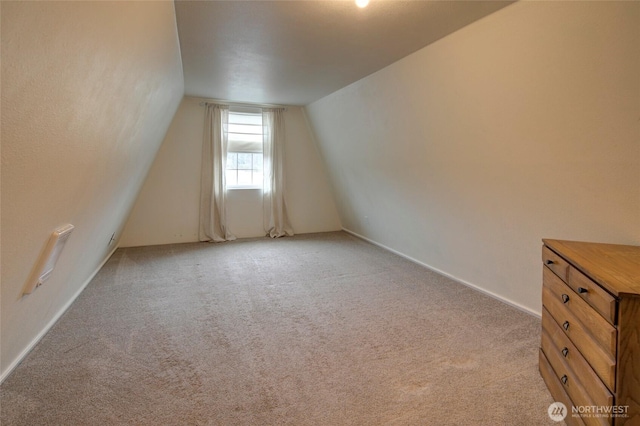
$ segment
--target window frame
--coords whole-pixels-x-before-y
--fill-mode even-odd
[[[264,160],[264,156],[262,152],[249,152],[227,151],[227,160],[225,170],[225,186],[227,190],[256,189],[262,190],[264,185],[263,182],[263,177],[258,180],[259,183],[255,183],[254,179],[254,175],[257,174],[256,169],[253,165],[255,160],[256,155],[259,155],[260,160],[263,164]],[[241,169],[237,167],[237,159],[236,162],[236,168],[228,168],[229,160],[229,156],[233,154],[251,154],[251,159],[252,167],[249,169]],[[237,184],[238,180],[239,171],[250,171],[252,176],[252,183],[245,185]],[[228,184],[228,178],[227,171],[236,171],[236,184]],[[264,165],[260,168],[263,169]]]
[[[262,120],[262,110],[258,108],[232,107],[229,111],[227,126],[225,130],[227,133],[227,147],[225,169],[225,190],[231,190],[256,189],[263,190],[264,186],[264,182],[263,177],[256,179],[256,173],[263,176],[264,162],[264,128]],[[239,168],[238,159],[236,156],[235,168],[229,168],[230,158],[234,154],[237,156],[241,154],[251,154],[251,169],[245,169]],[[242,145],[247,141],[246,137],[250,138],[252,134],[260,137],[260,151],[248,150],[241,150],[247,147]],[[251,171],[251,184],[238,184],[241,171]],[[229,171],[235,171],[235,183],[231,184],[227,178]],[[240,117],[241,115],[250,116],[255,116],[256,122],[254,123],[248,122]],[[250,131],[247,134],[247,127],[252,127],[255,126],[259,128],[259,133]],[[258,154],[261,162],[260,167],[255,167],[255,162]],[[236,141],[232,141],[233,135],[237,135],[241,138]],[[235,114],[239,117],[235,120],[232,118]],[[238,127],[236,131],[232,131],[234,126]],[[234,145],[240,150],[233,150]]]

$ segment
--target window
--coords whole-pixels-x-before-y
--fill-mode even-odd
[[[262,172],[263,164],[263,153],[239,152],[228,152],[226,170],[226,182],[228,187],[262,187],[263,176]]]
[[[226,172],[226,188],[262,188],[263,182],[263,138],[262,115],[261,111],[255,112],[248,108],[236,111],[229,111],[228,120],[228,138]]]

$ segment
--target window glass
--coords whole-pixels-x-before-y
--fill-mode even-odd
[[[263,140],[262,113],[229,111],[227,160],[226,169],[226,188],[261,188],[263,184],[263,157],[262,150]]]

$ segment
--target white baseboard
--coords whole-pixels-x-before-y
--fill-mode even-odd
[[[67,310],[105,264],[119,247],[117,245],[106,257],[96,269],[64,306],[56,314],[43,329],[16,358],[0,376],[0,384],[5,380],[22,361],[26,356],[46,334]]]
[[[391,252],[412,262],[422,266],[459,283],[489,296],[495,299],[511,306],[519,310],[541,319],[541,313],[535,311],[518,303],[471,283],[431,266],[425,263],[375,241],[361,235],[355,232],[343,227],[342,230],[358,238]]]

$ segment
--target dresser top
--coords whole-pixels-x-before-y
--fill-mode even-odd
[[[544,244],[570,263],[576,268],[591,278],[616,297],[627,296],[640,296],[640,246],[619,245],[547,239],[543,239]]]

